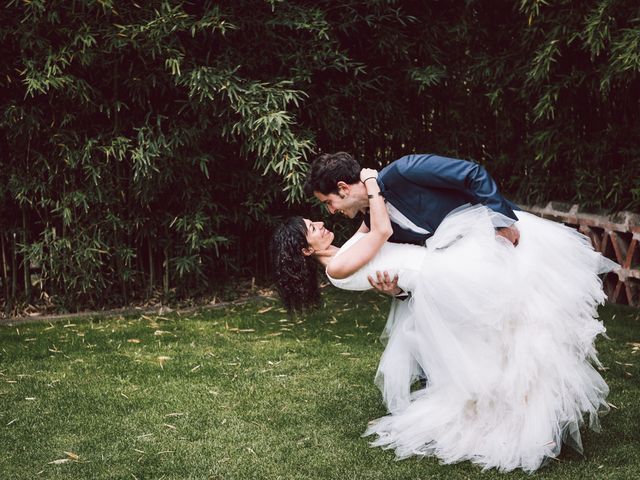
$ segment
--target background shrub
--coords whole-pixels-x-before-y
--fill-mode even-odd
[[[304,211],[301,186],[308,161],[317,151],[352,151],[365,165],[379,167],[409,152],[432,152],[484,162],[510,197],[527,204],[545,200],[577,201],[591,208],[638,210],[640,206],[639,116],[640,24],[636,2],[629,0],[553,1],[295,1],[273,0],[120,2],[106,0],[77,2],[12,0],[0,9],[0,88],[0,226],[2,295],[9,309],[14,301],[46,297],[69,309],[119,304],[160,291],[165,295],[189,296],[211,290],[237,275],[263,276],[267,272],[266,243],[273,222],[290,211]]]

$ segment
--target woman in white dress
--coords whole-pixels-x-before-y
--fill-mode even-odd
[[[607,409],[608,387],[593,365],[599,365],[594,344],[596,337],[606,330],[597,318],[597,307],[605,299],[599,274],[612,270],[617,265],[594,251],[588,239],[571,228],[517,211],[520,242],[517,248],[495,234],[492,219],[496,213],[480,205],[464,207],[450,214],[424,246],[386,243],[392,231],[389,217],[378,187],[375,170],[365,169],[360,173],[370,199],[371,228],[369,233],[357,233],[340,248],[333,245],[333,234],[320,222],[294,217],[276,231],[272,243],[277,288],[287,308],[294,311],[319,302],[315,265],[320,264],[335,287],[351,290],[371,289],[368,277],[385,270],[398,277],[398,286],[412,295],[406,302],[394,302],[383,336],[388,340],[375,377],[390,415],[371,422],[364,435],[377,435],[371,445],[394,449],[398,458],[434,455],[446,464],[469,460],[484,467],[508,471],[519,468],[531,473],[559,453],[563,441],[582,452],[579,429],[586,413],[591,427],[598,430],[598,413]],[[410,386],[425,371],[428,380],[425,388],[411,393]]]

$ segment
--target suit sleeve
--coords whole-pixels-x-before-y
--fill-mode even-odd
[[[397,161],[398,172],[405,180],[424,187],[453,189],[465,192],[469,196],[473,197],[477,203],[481,203],[494,211],[502,214],[514,221],[499,226],[506,226],[518,220],[509,201],[504,198],[500,192],[496,183],[482,165],[469,161],[438,156],[437,155],[410,155],[403,157]]]

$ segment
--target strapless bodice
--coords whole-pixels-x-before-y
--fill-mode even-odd
[[[375,256],[365,265],[355,273],[343,279],[335,279],[326,274],[332,284],[340,289],[361,291],[371,289],[367,276],[372,275],[375,279],[376,271],[382,272],[387,271],[391,277],[398,274],[398,286],[406,291],[411,291],[416,279],[416,273],[421,268],[427,250],[425,247],[409,244],[401,244],[388,242],[383,245]],[[337,252],[336,256],[344,254],[367,233],[357,232]]]

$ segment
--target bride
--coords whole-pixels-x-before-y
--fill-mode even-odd
[[[294,216],[276,230],[272,245],[277,287],[287,309],[296,310],[315,304],[320,300],[315,268],[318,263],[336,287],[349,290],[366,290],[371,288],[368,278],[383,270],[398,278],[398,286],[412,295],[404,302],[394,302],[383,335],[388,340],[375,377],[390,415],[372,421],[364,435],[377,435],[371,445],[394,449],[397,457],[435,456],[445,464],[469,460],[484,467],[508,471],[518,468],[530,473],[558,455],[563,441],[582,452],[579,428],[588,414],[590,428],[599,429],[598,412],[607,410],[608,387],[593,365],[599,366],[593,341],[606,330],[597,317],[597,307],[605,298],[598,274],[612,270],[617,265],[594,251],[588,239],[571,228],[517,211],[520,242],[517,248],[495,234],[493,219],[498,214],[480,205],[464,207],[450,213],[424,247],[386,242],[392,232],[389,217],[376,180],[377,171],[363,168],[360,178],[368,191],[371,225],[369,233],[358,232],[340,248],[332,244],[334,235],[320,223]],[[422,371],[427,375],[426,387],[411,394],[410,388]]]

